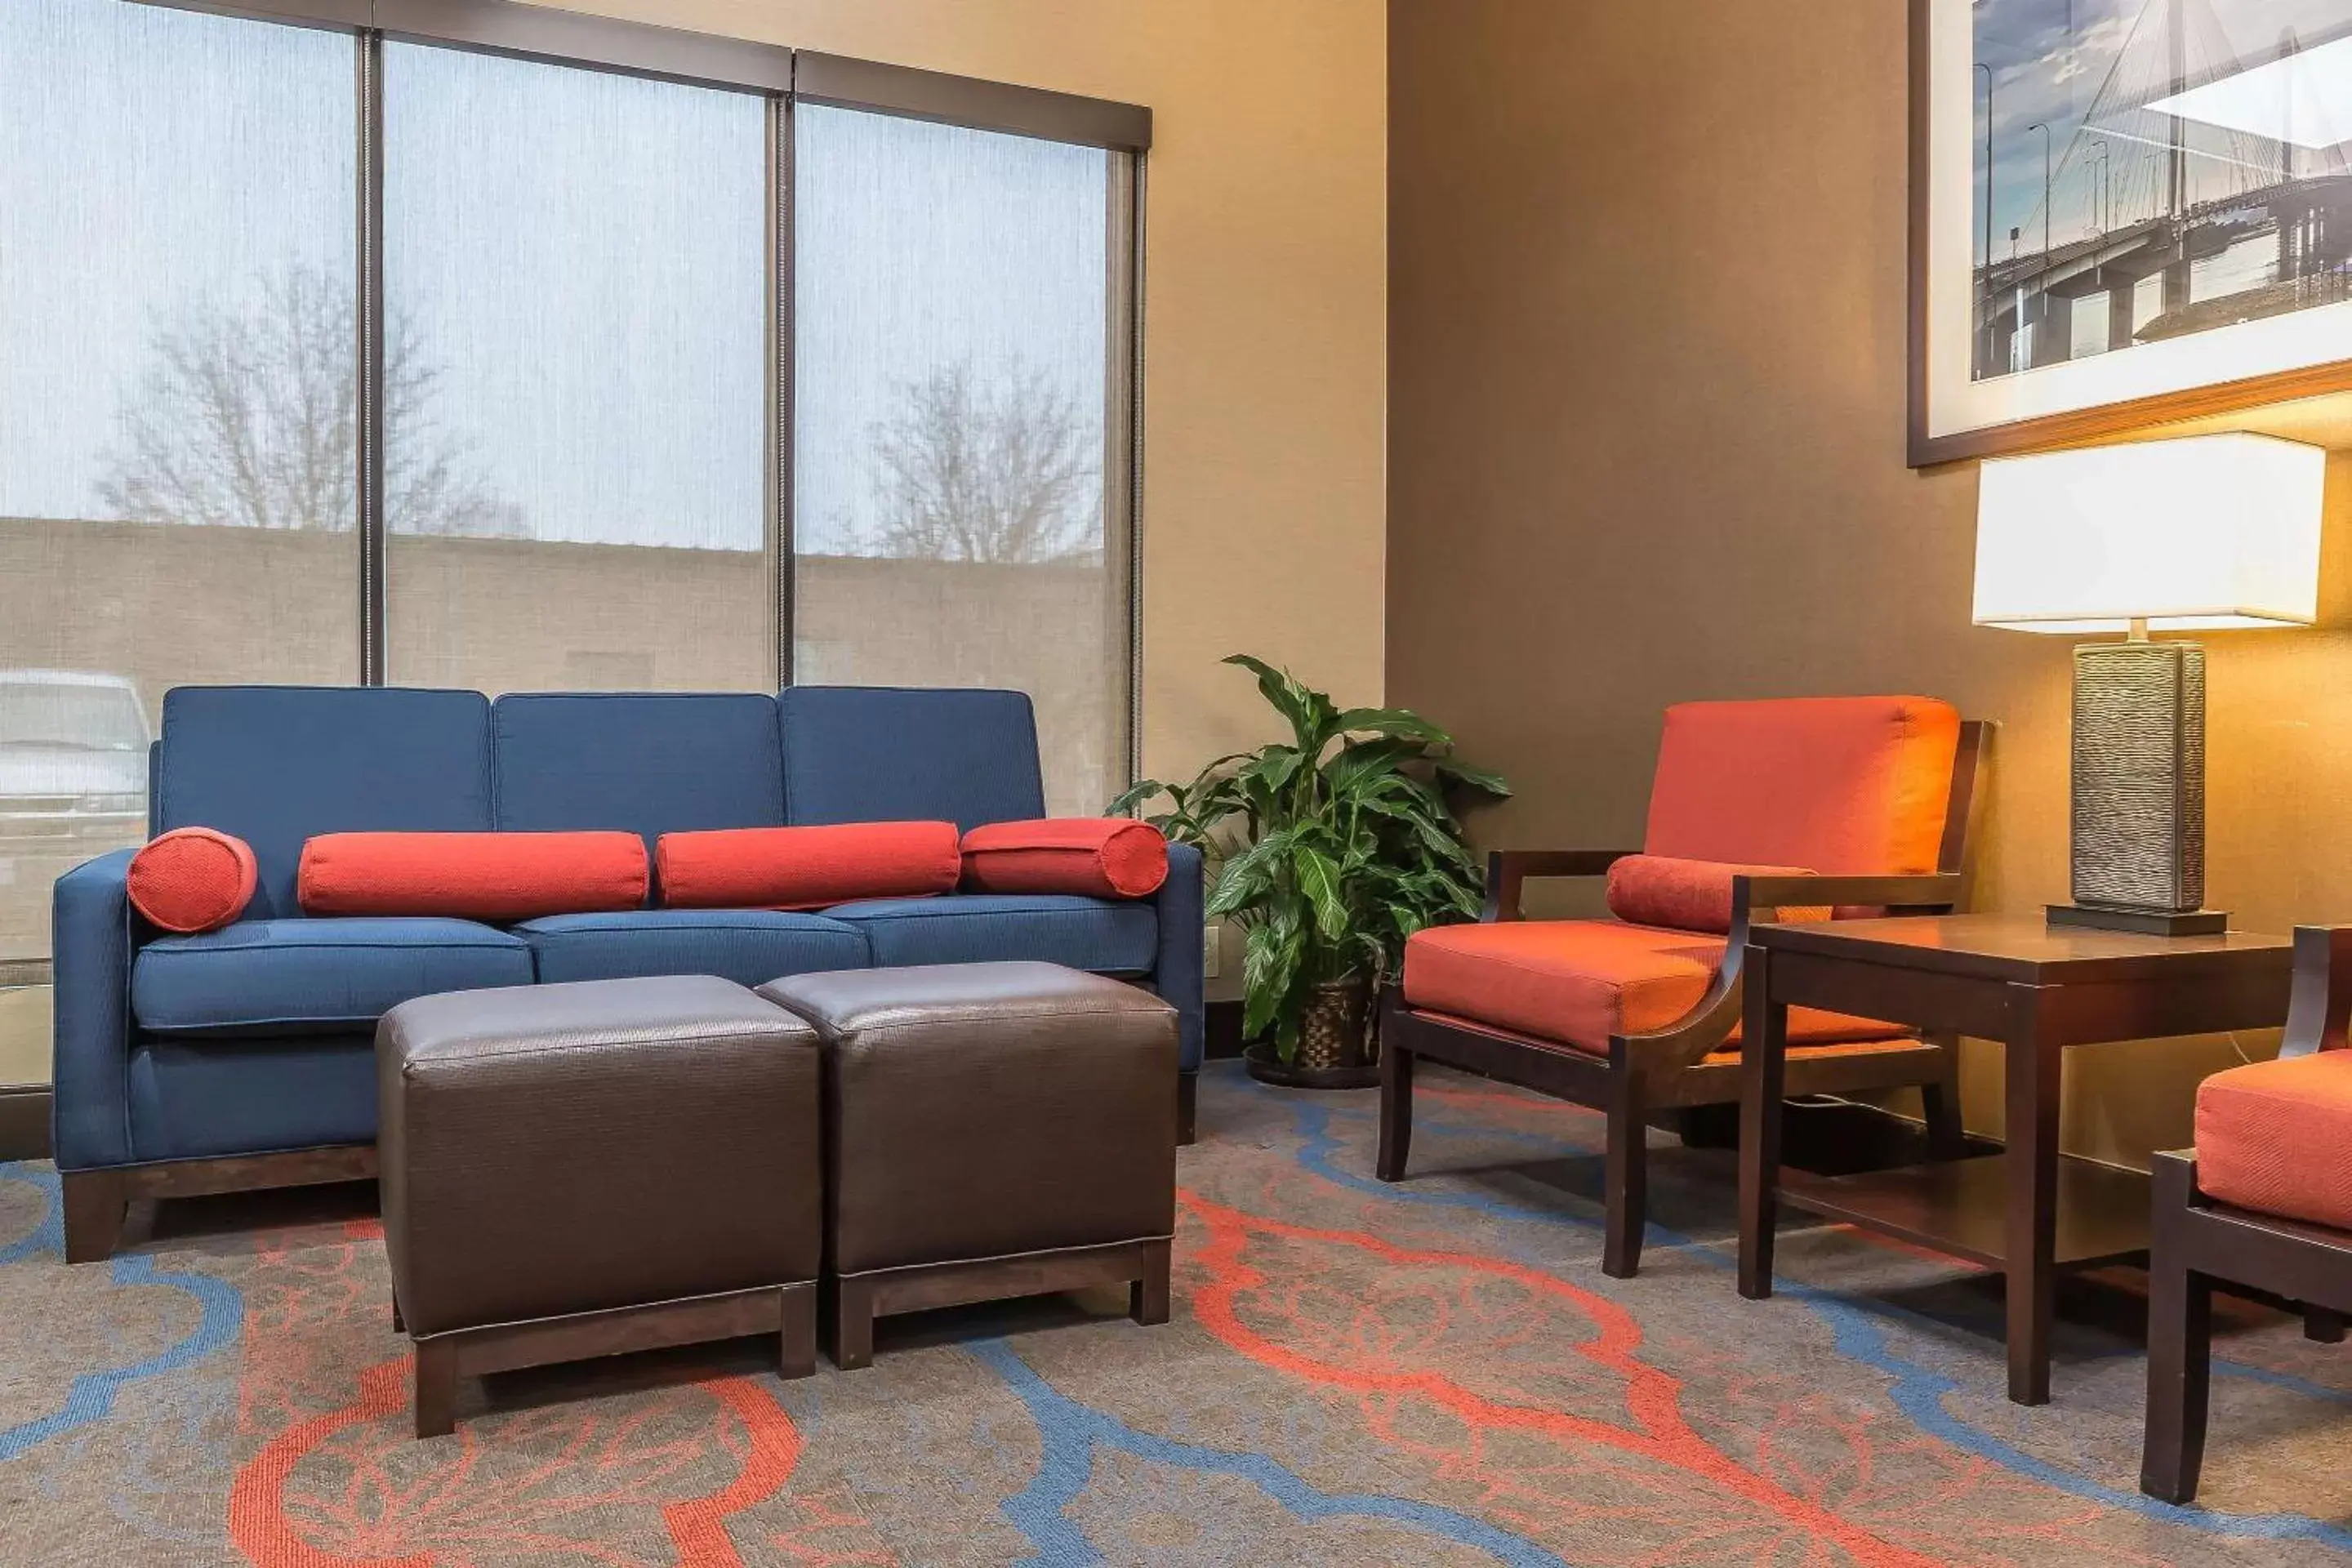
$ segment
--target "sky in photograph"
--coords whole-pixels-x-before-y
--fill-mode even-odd
[[[2305,45],[2342,34],[2352,18],[2343,0],[1975,0],[1976,62],[1991,68],[1995,107],[1992,142],[1994,255],[2008,255],[2010,227],[2031,227],[2021,245],[2028,251],[2040,249],[2044,180],[2044,139],[2037,122],[2052,127],[2051,164],[2058,171],[2052,216],[2053,243],[2063,244],[2096,222],[2100,157],[2108,161],[2106,200],[2111,216],[2126,205],[2126,192],[2146,195],[2156,186],[2158,149],[2118,138],[2103,156],[2080,131],[2112,78],[2123,88],[2158,69],[2168,54],[2168,28],[2177,6],[2187,36],[2192,77],[2209,77],[2276,58],[2283,32],[2293,30]],[[1980,71],[1976,83],[1978,211],[1984,197],[1984,80]],[[2126,117],[2121,129],[2136,132],[2146,128]]]
[[[763,542],[765,102],[757,97],[415,46],[386,45],[385,289],[434,382],[424,418],[404,438],[449,457],[539,539],[758,550]],[[124,412],[150,393],[159,338],[199,315],[259,309],[268,281],[295,268],[341,280],[353,274],[353,44],[349,36],[101,0],[0,0],[0,516],[98,518],[98,483],[122,443]],[[869,439],[917,381],[966,364],[983,389],[996,376],[1043,378],[1099,429],[1104,360],[1107,154],[1099,151],[836,110],[802,110],[799,206],[800,415],[796,484],[803,550],[855,552],[877,525]]]

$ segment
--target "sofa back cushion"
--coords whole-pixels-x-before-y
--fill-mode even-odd
[[[497,826],[509,831],[624,830],[636,832],[651,848],[664,832],[778,826],[782,823],[782,768],[775,700],[762,693],[525,694],[502,695],[492,707],[494,808]]]
[[[257,885],[247,919],[299,916],[296,879],[303,843],[317,834],[358,830],[484,831],[492,825],[488,700],[476,692],[356,687],[182,687],[165,694],[152,808],[158,831],[199,825],[236,836],[252,847]]]
[[[1823,875],[1915,875],[1936,871],[1961,721],[1955,708],[1937,700],[1911,696],[1685,703],[1667,710],[1643,848],[1648,855],[1696,860],[1808,868]]]
[[[786,820],[795,825],[925,820],[950,821],[965,831],[985,823],[1043,817],[1045,809],[1034,712],[1027,694],[1010,690],[799,686],[780,694]]]

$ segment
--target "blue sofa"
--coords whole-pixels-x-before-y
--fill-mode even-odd
[[[295,1184],[372,1174],[376,1113],[372,1037],[378,1016],[406,997],[452,990],[649,974],[716,973],[748,984],[813,970],[1008,959],[1045,960],[1146,983],[1175,1005],[1182,1021],[1180,1121],[1189,1141],[1202,1020],[1202,873],[1197,850],[1172,845],[1171,879],[1153,900],[974,894],[853,903],[815,913],[659,909],[554,916],[502,928],[456,919],[305,919],[294,896],[299,851],[310,836],[339,830],[627,829],[641,832],[898,819],[950,819],[964,826],[1045,815],[1034,718],[1027,697],[1010,691],[794,687],[775,697],[748,694],[481,694],[390,688],[191,687],[170,691],[151,762],[150,830],[204,825],[244,837],[258,860],[258,888],[245,919],[210,934],[170,937],[143,925],[126,901],[127,849],[83,864],[56,883],[54,1151],[65,1183],[69,1257],[110,1253],[128,1198]]]

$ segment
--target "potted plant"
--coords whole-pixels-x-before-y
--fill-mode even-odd
[[[1173,838],[1199,845],[1214,869],[1206,907],[1209,916],[1231,918],[1244,932],[1245,1030],[1250,1071],[1265,1080],[1315,1087],[1357,1087],[1372,1080],[1371,996],[1400,968],[1406,939],[1426,925],[1476,917],[1483,879],[1448,795],[1497,800],[1509,793],[1499,775],[1456,762],[1449,734],[1411,710],[1389,708],[1339,709],[1329,697],[1260,659],[1238,654],[1224,660],[1255,673],[1261,692],[1289,726],[1291,739],[1213,761],[1189,784],[1138,783],[1110,805],[1112,814],[1135,814],[1164,796],[1165,809],[1144,817]]]

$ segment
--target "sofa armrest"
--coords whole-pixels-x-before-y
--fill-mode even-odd
[[[1186,1073],[1197,1071],[1202,1059],[1204,1007],[1203,859],[1200,848],[1193,845],[1171,842],[1168,847],[1169,870],[1167,879],[1154,898],[1158,942],[1153,977],[1154,990],[1178,1010],[1180,1025],[1180,1068]]]
[[[130,1163],[128,1087],[130,970],[135,942],[125,878],[134,850],[121,849],[89,861],[57,879],[53,894],[54,1059],[53,1118],[55,1158],[60,1169],[76,1170]]]
[[[1605,876],[1615,862],[1640,852],[1629,849],[1580,849],[1573,850],[1500,850],[1488,853],[1486,900],[1479,921],[1486,923],[1523,919],[1521,898],[1524,881],[1531,878],[1574,878]]]
[[[2294,931],[2293,983],[2289,1013],[2280,1055],[2297,1058],[2322,1050],[2344,1048],[2347,1044],[2347,1016],[2352,1015],[2352,926],[2301,926]]]

